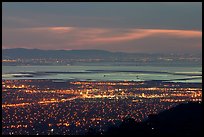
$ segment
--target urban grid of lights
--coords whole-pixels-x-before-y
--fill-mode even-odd
[[[96,128],[103,133],[107,127],[107,123],[111,124],[115,124],[120,121],[122,121],[125,117],[130,116],[139,122],[147,118],[149,114],[155,114],[172,107],[182,102],[197,101],[202,101],[202,87],[197,87],[189,88],[183,87],[178,83],[173,83],[169,84],[163,83],[156,87],[147,87],[145,82],[126,82],[128,81],[120,82],[89,82],[83,81],[65,82],[65,87],[47,87],[45,83],[57,84],[49,80],[2,80],[2,124],[3,134],[68,134],[73,135],[82,134],[88,131],[89,128]],[[36,128],[36,125],[47,126],[47,130],[42,131]],[[36,86],[42,83],[46,86]]]

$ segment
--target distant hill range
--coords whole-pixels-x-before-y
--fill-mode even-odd
[[[132,59],[144,57],[154,57],[169,56],[174,57],[178,55],[170,54],[169,55],[163,54],[155,54],[137,53],[130,53],[116,52],[112,52],[101,50],[48,50],[32,49],[16,48],[14,49],[2,49],[2,58],[5,59],[17,59],[15,58],[26,59],[45,58],[66,59],[72,59],[85,58],[83,59],[91,58],[95,59],[98,58],[105,59],[124,58]]]
[[[94,58],[98,57],[102,58],[111,56],[113,53],[107,51],[99,50],[47,50],[33,49],[29,49],[17,48],[15,49],[4,49],[2,50],[2,54],[3,58],[19,58],[24,59],[24,58],[28,59],[42,58],[69,58]]]

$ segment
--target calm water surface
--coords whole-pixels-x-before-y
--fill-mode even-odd
[[[187,67],[165,67],[158,66],[160,67],[150,66],[2,66],[2,78],[5,79],[68,79],[86,80],[117,81],[125,81],[123,80],[131,81],[160,80],[167,80],[179,82],[197,82],[201,83],[202,81],[202,67],[191,67],[193,66]],[[167,73],[159,73],[161,72],[169,72]],[[99,70],[101,71],[96,71]],[[141,72],[136,72],[139,71]],[[90,73],[85,73],[88,72]],[[181,75],[176,75],[179,74]]]

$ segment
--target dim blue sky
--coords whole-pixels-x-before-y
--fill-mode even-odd
[[[90,2],[66,3],[45,3],[31,2],[27,3],[3,2],[2,25],[2,32],[3,48],[27,48],[50,49],[65,49],[69,50],[76,49],[99,49],[111,51],[134,52],[160,53],[173,52],[180,52],[184,53],[195,52],[201,52],[202,46],[202,3],[184,2],[186,3],[172,3],[166,2],[162,3],[150,2],[143,3],[129,2],[108,2],[110,3],[102,2],[103,3],[98,2],[94,3]]]

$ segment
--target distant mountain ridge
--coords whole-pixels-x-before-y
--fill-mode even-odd
[[[133,59],[139,57],[148,57],[169,56],[173,57],[178,55],[174,54],[162,54],[138,53],[133,53],[117,52],[113,52],[102,50],[95,50],[97,49],[89,50],[50,50],[32,49],[19,48],[15,48],[13,49],[2,49],[2,58],[5,59],[14,59],[18,58],[25,59],[46,58],[69,59],[76,59],[80,58],[84,59],[91,58],[95,59],[99,58],[104,59],[125,58],[131,58]]]
[[[17,48],[15,49],[4,49],[2,50],[2,54],[3,58],[28,58],[26,59],[33,58],[80,58],[101,57],[105,57],[111,55],[112,53],[107,51],[99,50],[49,50],[31,49]]]
[[[117,52],[113,52],[102,50],[94,50],[96,49],[90,50],[49,50],[31,49],[20,48],[16,48],[14,49],[3,49],[2,51],[2,55],[3,59],[6,58],[12,58],[10,59],[17,58],[27,59],[36,58],[68,58],[66,59],[74,58],[72,59],[79,58],[94,58],[92,59],[101,58],[106,59],[119,57],[126,56],[131,56],[136,54],[134,53],[129,53]],[[141,53],[137,53],[137,55],[145,55],[147,54]]]

